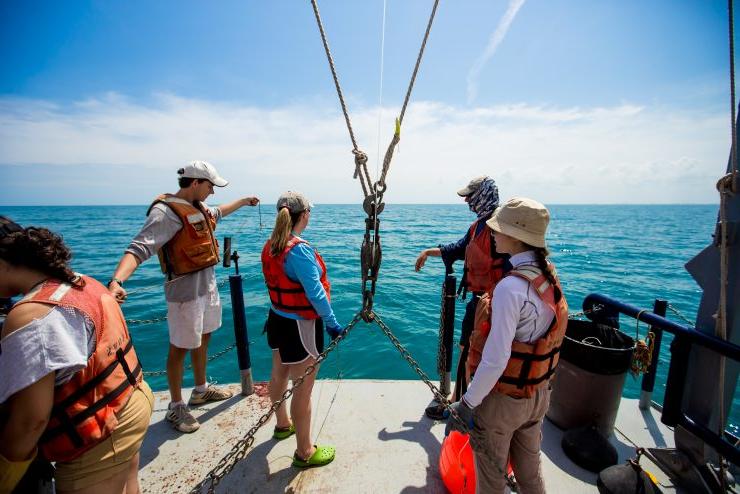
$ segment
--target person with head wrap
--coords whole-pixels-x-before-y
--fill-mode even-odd
[[[471,292],[472,296],[466,307],[462,325],[460,344],[461,353],[458,365],[454,394],[455,402],[466,392],[465,367],[477,304],[481,295],[491,292],[497,283],[511,267],[508,261],[508,254],[500,254],[496,252],[495,244],[486,223],[499,205],[498,187],[493,179],[487,176],[480,176],[471,180],[468,185],[457,192],[459,196],[463,197],[469,208],[477,217],[463,237],[456,242],[423,250],[417,258],[415,267],[417,272],[421,270],[429,256],[441,257],[447,273],[453,272],[453,263],[458,260],[464,260],[463,273],[458,294],[462,293],[462,299],[466,298],[467,292]],[[426,408],[427,417],[438,420],[443,419],[444,406],[440,404]]]

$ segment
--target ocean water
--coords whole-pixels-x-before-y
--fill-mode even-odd
[[[718,207],[711,205],[553,205],[548,244],[572,312],[580,311],[584,296],[593,292],[603,293],[639,307],[651,309],[656,298],[664,299],[693,322],[702,292],[684,268],[685,263],[710,243]],[[440,286],[445,274],[441,259],[431,257],[420,274],[414,271],[415,259],[422,249],[458,240],[474,218],[465,205],[388,205],[381,216],[383,257],[374,308],[431,378],[435,379],[439,318]],[[74,253],[73,268],[104,282],[109,279],[125,247],[144,222],[147,206],[52,207],[0,207],[0,211],[22,224],[44,226],[61,234]],[[346,324],[361,307],[359,251],[364,231],[364,213],[359,205],[317,205],[312,211],[311,222],[303,236],[320,250],[326,260],[332,285],[333,306],[340,322]],[[259,254],[275,220],[272,206],[245,208],[224,219],[216,230],[220,238],[229,234],[240,257],[240,271],[244,278],[244,292],[254,379],[269,380],[271,354],[262,331],[268,308],[268,299],[260,271]],[[416,375],[378,327],[361,323],[321,367],[319,377],[335,378],[416,379]],[[162,288],[163,278],[155,258],[140,266],[125,287],[132,292],[123,308],[127,319],[154,319],[167,314]],[[131,325],[130,330],[145,371],[164,369],[168,339],[166,322]],[[223,327],[213,335],[211,354],[231,344],[234,339],[228,283],[222,285]],[[208,377],[219,382],[239,382],[236,353],[232,351],[208,364]],[[664,338],[654,399],[662,401],[668,364],[670,337]],[[628,375],[623,396],[633,398],[639,397],[640,381]],[[166,389],[166,377],[149,377],[148,381],[155,390]],[[633,319],[624,319],[622,329],[633,335],[636,329]],[[464,304],[458,301],[456,332],[457,341]],[[217,279],[226,279],[233,270],[217,266]],[[186,371],[185,385],[192,385],[192,375]],[[643,338],[647,329],[642,324],[638,331]],[[462,271],[462,263],[456,263],[458,277]],[[681,323],[676,315],[667,315]]]

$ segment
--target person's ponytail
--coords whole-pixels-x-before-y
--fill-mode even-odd
[[[551,265],[548,263],[547,258],[549,255],[549,251],[545,248],[539,247],[535,247],[534,250],[536,262],[539,268],[554,288],[555,293],[554,295],[554,299],[556,303],[560,301],[562,297],[562,294],[553,274]]]
[[[275,256],[281,253],[287,245],[294,225],[299,221],[302,212],[296,213],[291,213],[287,207],[284,207],[279,210],[275,221],[275,225],[270,240],[270,255]]]

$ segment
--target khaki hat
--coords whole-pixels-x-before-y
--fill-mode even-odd
[[[545,236],[549,220],[549,212],[544,205],[534,200],[526,198],[513,198],[495,210],[492,216],[486,223],[491,229],[509,236],[535,247],[546,247]]]
[[[467,186],[457,191],[457,195],[464,197],[469,195],[475,192],[480,186],[483,181],[489,177],[484,175],[475,178],[470,181]]]
[[[221,187],[228,185],[228,182],[219,175],[215,167],[207,161],[197,160],[188,163],[185,167],[178,170],[178,174],[182,177],[187,178],[191,178],[204,180],[208,180],[216,186]]]
[[[279,211],[282,207],[287,207],[291,213],[299,213],[311,209],[313,206],[304,195],[299,192],[291,191],[287,191],[281,195],[277,202],[276,209]]]

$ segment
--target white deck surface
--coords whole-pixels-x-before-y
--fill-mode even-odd
[[[319,380],[314,387],[312,433],[316,443],[332,445],[337,448],[336,460],[328,466],[301,471],[290,465],[296,442],[293,437],[279,442],[271,439],[274,418],[257,433],[255,444],[218,487],[217,493],[446,493],[438,473],[438,461],[445,423],[431,421],[424,416],[424,408],[430,403],[431,393],[421,381]],[[186,493],[205,476],[270,406],[265,384],[257,384],[257,393],[249,397],[240,397],[238,384],[229,387],[238,394],[224,402],[208,404],[193,410],[201,425],[200,430],[192,434],[177,433],[164,419],[168,398],[168,393],[158,393],[151,425],[141,450],[140,482],[144,493]],[[619,453],[621,462],[634,455],[634,443],[643,447],[673,446],[673,433],[660,423],[657,411],[640,412],[636,400],[623,400],[612,440]],[[561,431],[545,419],[542,455],[546,486],[548,493],[596,493],[596,475],[578,467],[566,458],[560,447]],[[643,458],[641,464],[656,475],[664,492],[672,492],[668,478]]]

